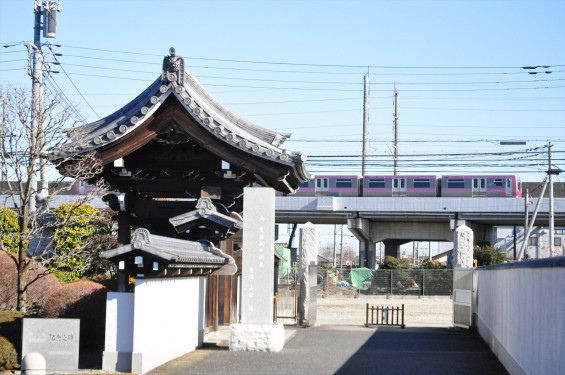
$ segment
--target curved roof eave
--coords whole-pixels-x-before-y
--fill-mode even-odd
[[[219,269],[222,265],[235,264],[234,260],[231,256],[224,253],[209,242],[195,242],[154,235],[144,228],[137,228],[133,234],[131,244],[124,245],[114,249],[102,252],[101,257],[108,259],[120,258],[128,254],[138,251],[145,253],[164,260],[168,262],[185,263],[208,264],[218,265]]]
[[[279,133],[258,126],[235,115],[213,97],[184,67],[184,62],[179,66],[175,66],[176,71],[170,71],[165,65],[173,55],[165,58],[163,75],[134,99],[117,111],[102,119],[75,129],[67,130],[70,142],[51,151],[50,159],[57,160],[70,156],[98,150],[115,142],[144,125],[147,121],[151,121],[156,112],[167,99],[176,99],[192,119],[210,134],[223,142],[244,152],[285,166],[288,171],[293,174],[288,180],[293,185],[307,180],[311,178],[305,167],[306,155],[278,147],[291,135],[287,133]]]

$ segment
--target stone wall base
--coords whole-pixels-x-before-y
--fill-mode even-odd
[[[132,352],[103,351],[103,360],[102,369],[106,371],[113,372],[117,371],[120,372],[131,372],[131,368]]]
[[[274,323],[272,324],[235,324],[231,325],[230,340],[229,351],[253,351],[278,352],[282,350],[284,346],[285,339],[284,324]]]

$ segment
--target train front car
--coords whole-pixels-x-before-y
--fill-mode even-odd
[[[362,180],[362,195],[366,197],[386,197],[397,196],[420,197],[437,197],[437,179],[435,175],[400,176],[383,175],[381,176],[365,176]]]
[[[521,197],[521,188],[520,183],[517,177],[513,175],[449,175],[441,177],[441,197]]]

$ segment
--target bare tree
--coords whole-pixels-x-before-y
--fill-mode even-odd
[[[48,162],[48,150],[61,145],[65,139],[63,127],[74,127],[71,108],[61,104],[60,97],[47,95],[41,113],[35,115],[42,126],[32,126],[32,102],[30,93],[26,89],[10,87],[4,89],[0,86],[0,97],[3,103],[3,113],[0,131],[0,173],[1,177],[0,188],[1,205],[11,208],[16,212],[18,219],[18,241],[17,252],[13,258],[17,269],[18,281],[17,310],[26,312],[27,288],[46,273],[37,274],[34,278],[28,278],[30,267],[39,262],[44,263],[49,257],[48,251],[52,248],[52,228],[73,221],[72,211],[62,220],[54,220],[49,210],[61,201],[59,194],[73,182],[60,176],[55,170],[56,165],[51,165],[53,180],[46,186],[37,182],[36,176],[40,174]],[[74,175],[81,180],[91,180],[100,173],[102,167],[93,153],[79,156],[71,155],[56,162],[65,163],[73,157]],[[77,208],[83,203],[91,201],[93,196],[100,195],[104,187],[102,183],[90,193],[83,196],[77,201]],[[10,252],[5,245],[0,241],[1,251]]]
[[[333,260],[335,249],[335,244],[332,242],[325,242],[319,249],[319,251],[320,255],[329,259]]]
[[[358,254],[354,249],[353,247],[349,246],[345,246],[342,251],[341,258],[342,264],[347,264],[354,265],[358,264]]]

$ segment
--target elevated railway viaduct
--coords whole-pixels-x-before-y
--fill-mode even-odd
[[[399,257],[400,245],[413,241],[453,241],[453,231],[457,226],[465,224],[473,230],[475,243],[495,243],[493,228],[497,226],[525,226],[526,213],[531,222],[537,197],[532,204],[527,204],[523,198],[464,198],[378,197],[276,197],[276,223],[346,224],[351,233],[359,240],[359,249],[360,265],[371,268],[375,266],[376,244],[382,241],[385,246],[385,255]],[[554,226],[565,226],[565,198],[554,198]],[[549,226],[549,199],[544,198],[540,205],[534,226]]]

